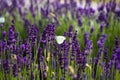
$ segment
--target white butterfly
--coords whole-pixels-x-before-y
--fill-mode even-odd
[[[0,23],[4,23],[5,22],[5,18],[4,17],[0,17]]]
[[[62,44],[66,38],[67,37],[61,36],[55,36],[55,38],[58,44]]]

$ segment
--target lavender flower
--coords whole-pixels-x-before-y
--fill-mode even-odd
[[[120,72],[120,62],[117,66],[117,67]]]
[[[48,42],[52,42],[50,41],[54,40],[55,32],[55,28],[54,24],[48,24],[43,32],[41,42],[42,43],[46,45],[47,43]]]
[[[94,31],[94,26],[92,26],[90,30],[91,35]]]
[[[23,53],[25,50],[25,44],[22,44],[20,47]]]
[[[2,38],[5,39],[6,35],[6,31],[3,31],[2,34]]]
[[[96,78],[97,66],[101,56],[101,53],[104,51],[101,49],[100,48],[95,59],[94,67],[93,70],[92,77],[95,78]]]
[[[65,40],[62,45],[61,43],[61,51],[62,49],[63,53],[61,53],[60,59],[61,69],[65,70],[64,71],[64,77],[66,74],[65,73],[68,69],[68,57],[69,45]]]
[[[43,79],[46,80],[47,80],[47,71],[45,69],[43,72]]]
[[[98,40],[97,45],[98,43],[98,48],[102,48],[103,47],[106,40],[107,35],[106,34],[102,35],[102,37]]]
[[[111,11],[114,12],[116,8],[116,4],[115,1],[110,1],[110,3],[109,3],[111,7]]]
[[[71,39],[73,32],[72,33],[73,30],[73,26],[70,26],[68,33],[68,35]]]
[[[84,15],[84,9],[80,7],[80,8],[77,9],[76,17],[80,17]]]
[[[30,80],[34,80],[34,75],[32,71],[31,70]]]
[[[31,13],[33,18],[35,18],[36,14],[35,15],[35,10],[33,5],[32,2],[29,9]]]
[[[83,25],[81,18],[78,18],[78,25],[81,26]]]
[[[102,4],[99,8],[98,6],[98,11],[103,11],[104,9],[105,4]]]
[[[9,37],[8,35],[9,39],[8,42],[9,40],[9,44],[11,44],[15,43],[16,39],[15,41],[15,32],[14,31],[15,29],[13,24],[9,29]]]
[[[107,16],[105,12],[100,12],[100,13],[98,17],[98,21],[101,22],[105,22],[106,24],[107,20]]]
[[[108,14],[111,10],[110,4],[108,3],[107,2],[106,7],[107,12]]]
[[[33,26],[29,29],[28,33],[28,37],[30,41],[31,41],[33,45],[35,45],[37,41],[38,33],[39,32],[37,27],[34,26],[36,25],[31,25]]]
[[[115,37],[115,48],[118,48],[119,46],[120,41],[119,41],[118,37]]]
[[[16,73],[19,72],[21,72],[23,65],[24,62],[22,57],[20,55],[16,55],[16,58],[18,59],[15,59],[17,62],[18,63],[13,66],[16,68]]]
[[[3,62],[3,66],[5,74],[9,73],[10,69],[9,62],[10,61],[6,60]]]
[[[84,34],[84,43],[85,47],[86,45],[89,40],[89,35],[86,31]]]
[[[39,47],[38,52],[38,70],[42,69],[41,68],[40,64],[41,64],[42,61],[43,63],[43,57],[42,52],[42,48]]]
[[[3,38],[3,39],[0,43],[0,51],[4,51],[3,52],[7,49],[7,40]]]
[[[104,28],[103,24],[100,24],[100,32],[103,32],[103,28]]]
[[[26,54],[30,54],[31,52],[31,44],[28,42],[26,42],[25,45],[25,50]]]
[[[120,20],[120,9],[119,9],[115,11],[115,16],[118,20],[119,22]]]
[[[12,68],[14,77],[18,76],[18,69],[16,64],[13,64]]]
[[[41,8],[41,15],[45,18],[47,18],[49,13],[48,9],[46,8]]]

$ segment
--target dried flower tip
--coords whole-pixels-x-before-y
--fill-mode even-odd
[[[86,66],[91,70],[92,69],[90,65],[87,63],[86,62]]]
[[[46,70],[48,73],[49,68],[50,67],[46,66]]]
[[[12,57],[13,59],[17,60],[17,58],[16,54],[13,54]]]
[[[48,55],[46,59],[48,63],[50,59],[50,52],[48,52]]]
[[[65,1],[64,0],[60,0],[60,3],[64,3]]]
[[[78,0],[74,0],[74,2],[78,3],[80,1]]]
[[[52,75],[55,76],[55,72],[52,72]]]
[[[55,14],[51,12],[49,15],[52,17],[55,17]]]
[[[71,73],[74,74],[74,70],[72,66],[70,66],[68,67]]]
[[[14,55],[14,59],[17,59],[17,57],[14,53],[13,57]]]

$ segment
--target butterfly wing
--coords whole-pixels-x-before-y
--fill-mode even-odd
[[[63,36],[55,36],[55,38],[58,44],[62,44],[66,38]]]
[[[5,18],[4,17],[0,17],[0,23],[4,23],[5,22]]]

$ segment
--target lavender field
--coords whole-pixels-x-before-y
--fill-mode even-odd
[[[87,0],[0,0],[0,80],[120,80],[120,1],[116,0]]]

